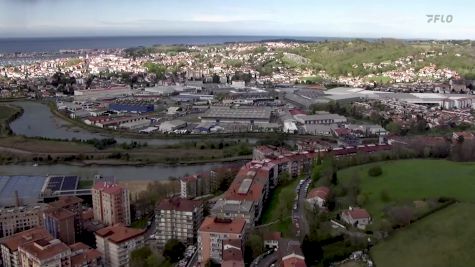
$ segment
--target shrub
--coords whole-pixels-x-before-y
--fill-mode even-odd
[[[368,171],[368,175],[372,177],[376,177],[382,175],[382,168],[379,166],[373,166],[375,167],[371,167]]]

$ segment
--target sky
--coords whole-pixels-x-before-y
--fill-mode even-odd
[[[105,36],[154,35],[242,35],[332,37],[393,38],[475,39],[475,0],[469,0],[324,0],[0,0],[0,38],[19,37]],[[440,21],[428,23],[428,15],[452,16],[452,23],[444,23]]]

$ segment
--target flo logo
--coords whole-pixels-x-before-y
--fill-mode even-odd
[[[428,19],[427,22],[428,23],[451,23],[453,20],[453,16],[451,15],[426,15]]]

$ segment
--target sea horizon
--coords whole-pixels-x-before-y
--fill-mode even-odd
[[[357,37],[308,36],[270,35],[144,35],[130,36],[126,35],[124,36],[76,36],[54,37],[4,37],[0,38],[0,53],[21,53],[44,52],[57,52],[61,50],[96,49],[112,49],[136,47],[140,46],[169,45],[208,45],[238,42],[255,42],[271,40],[291,40],[307,42],[316,42],[328,40],[351,40],[360,39],[370,41],[385,39],[390,39],[406,41],[429,40],[438,40],[436,39],[413,38],[409,39],[386,37],[373,38]]]

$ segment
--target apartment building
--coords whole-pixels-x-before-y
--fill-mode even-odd
[[[39,203],[31,206],[24,206],[8,208],[0,208],[0,238],[10,236],[16,233],[24,231],[30,229],[34,227],[43,225],[43,218],[42,216],[43,212],[47,207],[47,205]]]
[[[58,239],[45,238],[31,242],[26,243],[20,246],[18,250],[20,258],[20,266],[24,267],[57,266],[71,266],[71,251],[69,247]]]
[[[229,240],[237,240],[233,242],[235,243],[241,244],[240,248],[245,241],[246,229],[246,221],[240,218],[232,219],[222,219],[210,216],[205,218],[198,232],[198,263],[205,264],[211,260],[218,264],[222,264],[223,256],[224,243]]]
[[[130,267],[130,253],[134,250],[143,246],[144,244],[144,236],[145,230],[129,228],[121,224],[115,224],[117,225],[108,226],[95,232],[97,250],[103,255],[105,266],[116,267]]]
[[[126,225],[130,225],[131,221],[129,195],[127,190],[116,183],[106,182],[96,182],[92,189],[92,195],[94,219],[106,225],[112,225],[120,223]]]
[[[51,237],[48,231],[44,227],[38,226],[28,230],[14,234],[4,239],[0,242],[0,246],[1,250],[3,266],[6,267],[20,267],[20,258],[18,250],[19,246],[20,246],[29,242],[32,242],[46,238]]]
[[[50,207],[44,211],[43,216],[44,226],[51,235],[55,238],[59,239],[63,242],[67,244],[71,244],[75,243],[75,214],[67,209],[61,208]]]
[[[180,198],[174,197],[176,198],[168,198],[163,200],[157,205],[156,212],[157,235],[159,245],[164,246],[169,239],[177,239],[186,244],[194,244],[197,239],[197,232],[200,225],[203,220],[203,202]]]
[[[83,227],[81,216],[82,215],[83,207],[82,208],[83,199],[80,198],[75,196],[62,196],[56,201],[48,203],[50,205],[49,206],[57,208],[62,208],[74,213],[74,226],[76,233],[76,235],[80,235],[82,233]]]

